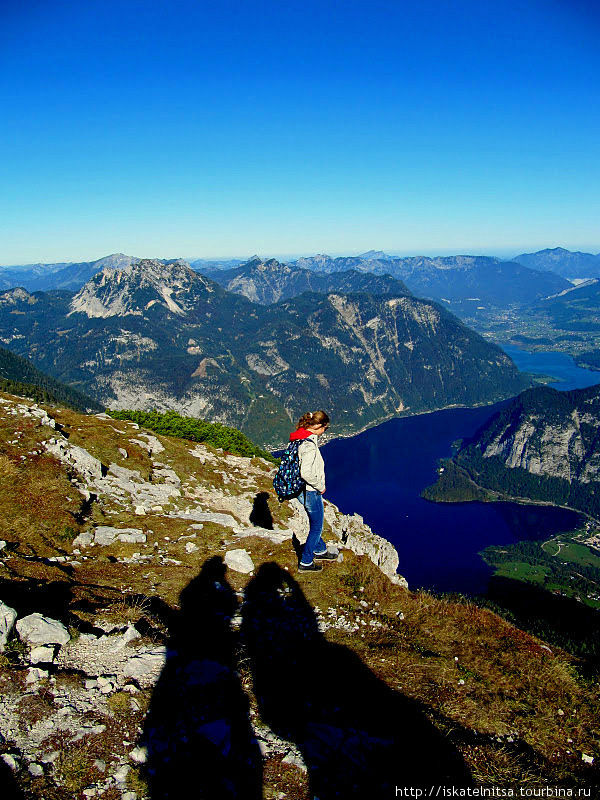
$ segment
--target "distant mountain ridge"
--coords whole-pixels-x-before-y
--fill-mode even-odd
[[[330,274],[347,269],[352,269],[380,274],[388,274],[404,282],[413,294],[446,302],[459,314],[473,302],[494,307],[505,307],[516,304],[525,305],[550,295],[555,294],[571,286],[567,280],[550,272],[541,272],[511,261],[502,261],[494,257],[461,255],[445,257],[416,257],[394,258],[377,251],[376,258],[351,257],[333,258],[323,255],[298,260],[295,265]]]
[[[410,294],[409,290],[402,282],[387,275],[376,275],[372,273],[348,270],[326,274],[322,274],[293,265],[283,264],[274,259],[264,260],[257,257],[232,270],[214,271],[207,274],[228,290],[243,295],[251,301],[266,305],[289,299],[308,291],[329,293],[333,291],[350,292],[364,292],[376,294]]]
[[[463,302],[470,293],[487,303],[494,302],[500,306],[512,303],[527,303],[541,297],[557,293],[562,287],[547,274],[560,275],[562,279],[600,277],[600,254],[574,253],[562,248],[554,248],[503,260],[493,257],[461,255],[442,257],[413,256],[409,257],[392,256],[380,250],[371,250],[355,256],[332,257],[325,254],[304,257],[285,263],[292,267],[326,274],[352,270],[377,274],[388,274],[407,283],[411,292],[452,302]],[[0,268],[0,289],[23,287],[29,291],[78,290],[94,275],[107,266],[125,266],[140,259],[120,253],[89,262],[22,265]],[[257,260],[265,264],[276,260],[253,256],[249,259],[192,259],[188,262],[193,269],[225,284],[219,274],[229,273],[229,281],[233,277],[232,272]],[[170,259],[152,259],[164,264]],[[489,288],[489,281],[495,282],[495,287]]]
[[[157,304],[178,315],[185,316],[194,306],[199,294],[214,292],[213,282],[193,272],[184,260],[172,262],[167,267],[159,261],[144,259],[120,266],[105,266],[101,272],[96,273],[74,297],[70,305],[70,315],[79,312],[91,317],[108,317],[129,315],[134,314],[140,316]]]
[[[14,268],[0,268],[0,289],[5,289],[21,287],[29,291],[72,290],[77,290],[94,275],[106,267],[121,267],[133,263],[139,259],[120,253],[110,255],[94,261],[86,262],[51,264],[39,264]]]
[[[307,408],[318,406],[337,410],[336,430],[341,434],[356,431],[400,413],[411,413],[458,404],[486,403],[514,394],[528,384],[506,355],[436,304],[402,294],[369,294],[362,292],[306,293],[266,307],[227,290],[178,261],[165,265],[155,260],[143,260],[122,268],[106,268],[76,294],[60,292],[30,294],[19,288],[0,295],[0,338],[15,351],[32,358],[40,368],[93,394],[109,408],[169,409],[238,427],[259,444],[280,443],[288,433],[291,420]]]
[[[600,278],[600,253],[595,255],[588,253],[568,251],[562,247],[542,250],[535,253],[527,253],[516,256],[513,260],[533,269],[546,271],[550,271],[569,279]]]

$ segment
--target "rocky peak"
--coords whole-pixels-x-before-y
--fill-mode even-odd
[[[139,258],[130,256],[122,253],[115,253],[101,258],[92,263],[100,270],[106,267],[123,267],[131,265],[132,263],[140,261]]]
[[[20,302],[35,303],[37,299],[23,288],[16,288],[5,292],[0,295],[0,305],[15,305]]]
[[[179,260],[166,264],[149,258],[116,266],[107,266],[91,278],[71,301],[70,313],[83,313],[90,317],[105,317],[132,315],[140,316],[155,305],[161,306],[171,313],[184,317],[193,305],[198,294],[204,295],[213,290],[213,284],[207,279],[195,273],[185,261]]]
[[[272,273],[289,272],[291,268],[287,265],[278,261],[274,258],[266,260],[259,259],[257,258],[247,263],[246,267],[261,273]]]
[[[370,250],[366,252],[359,255],[358,257],[364,260],[387,260],[391,258],[391,257],[383,251]]]

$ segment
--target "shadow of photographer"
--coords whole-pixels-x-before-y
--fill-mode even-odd
[[[4,800],[24,800],[25,795],[20,789],[12,771],[2,759],[0,759],[0,797]]]
[[[180,611],[173,616],[166,663],[154,690],[141,741],[148,751],[145,773],[152,800],[179,800],[186,797],[259,800],[262,796],[262,765],[260,753],[249,722],[248,702],[236,671],[236,649],[230,621],[238,605],[234,592],[225,578],[226,567],[220,557],[214,557],[205,562],[198,576],[189,583],[180,595]]]
[[[458,751],[427,719],[421,706],[391,689],[374,675],[350,649],[327,642],[319,631],[315,615],[296,581],[275,563],[263,564],[247,587],[241,632],[253,674],[254,688],[261,717],[277,735],[294,743],[300,751],[308,770],[311,794],[322,800],[333,798],[394,798],[396,786],[418,787],[436,785],[468,786],[473,783]]]

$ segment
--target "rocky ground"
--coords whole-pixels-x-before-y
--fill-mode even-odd
[[[571,659],[468,602],[410,592],[397,571],[398,555],[356,516],[347,516],[327,502],[325,536],[337,559],[324,565],[323,573],[297,574],[297,547],[306,535],[306,517],[298,503],[278,504],[271,491],[272,463],[228,454],[203,445],[147,433],[133,423],[37,405],[5,394],[0,399],[0,775],[15,797],[47,798],[96,797],[126,800],[187,796],[191,780],[199,797],[386,797],[396,784],[452,784],[595,785],[598,748],[597,683],[580,677]]]

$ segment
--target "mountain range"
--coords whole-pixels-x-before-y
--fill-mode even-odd
[[[120,267],[130,264],[137,259],[120,253],[110,255],[94,261],[84,262],[25,265],[21,266],[0,268],[0,289],[24,288],[30,291],[45,291],[61,289],[76,291],[94,275],[107,267]]]
[[[264,261],[257,257],[231,270],[215,270],[208,273],[213,279],[231,291],[237,292],[256,302],[271,303],[294,296],[306,290],[325,291],[344,289],[344,279],[350,288],[356,287],[363,291],[380,291],[382,286],[375,280],[382,277],[389,288],[395,280],[394,290],[442,301],[460,316],[471,314],[474,308],[488,307],[495,308],[523,306],[573,287],[570,282],[550,272],[539,272],[513,262],[504,262],[488,257],[462,256],[434,259],[421,257],[398,259],[390,257],[365,260],[360,257],[330,259],[326,256],[318,256],[314,259],[301,259],[293,264],[282,264],[274,259]]]
[[[600,331],[600,280],[592,279],[546,299],[535,304],[532,310],[546,316],[554,327],[574,332],[588,331]]]
[[[172,409],[239,427],[258,444],[280,444],[289,432],[290,422],[307,409],[321,407],[336,411],[335,430],[341,434],[355,432],[397,414],[488,402],[518,393],[528,383],[508,357],[435,303],[408,296],[405,289],[380,278],[383,293],[348,292],[308,293],[267,306],[255,303],[194,272],[186,263],[143,260],[120,267],[106,267],[74,295],[68,292],[30,293],[20,288],[0,294],[0,341],[11,350],[31,359],[40,369],[89,393],[108,407]]]
[[[551,249],[546,249],[534,253],[517,255],[513,260],[525,266],[535,270],[550,271],[572,280],[579,279],[600,278],[600,253],[595,255],[589,253],[569,251],[563,248],[558,247]]]
[[[457,306],[454,310],[461,311],[461,305],[475,302],[500,307],[516,304],[526,304],[568,288],[568,278],[573,280],[600,277],[600,255],[567,251],[563,247],[531,253],[525,253],[508,260],[482,256],[416,257],[401,258],[373,250],[354,256],[334,258],[324,254],[301,258],[282,266],[324,274],[353,270],[377,274],[388,274],[406,283],[410,291],[418,295],[446,301]],[[21,287],[31,291],[60,289],[79,290],[87,280],[107,266],[123,266],[139,259],[121,254],[113,254],[102,259],[88,262],[25,265],[0,268],[0,290]],[[276,263],[274,259],[262,259],[254,256],[249,259],[192,259],[189,263],[193,269],[224,284],[235,279],[237,269],[243,270],[258,262],[263,264]],[[299,272],[298,284],[316,280]],[[167,259],[157,259],[162,263],[168,263]],[[284,294],[277,299],[286,299]]]
[[[350,269],[342,271],[322,274],[308,269],[281,263],[274,259],[262,260],[257,256],[244,264],[229,270],[216,270],[206,273],[227,290],[243,295],[252,301],[266,305],[293,298],[306,291],[321,292],[327,293],[332,291],[345,292],[362,292],[380,294],[410,295],[411,293],[404,283],[386,274],[382,275]]]

